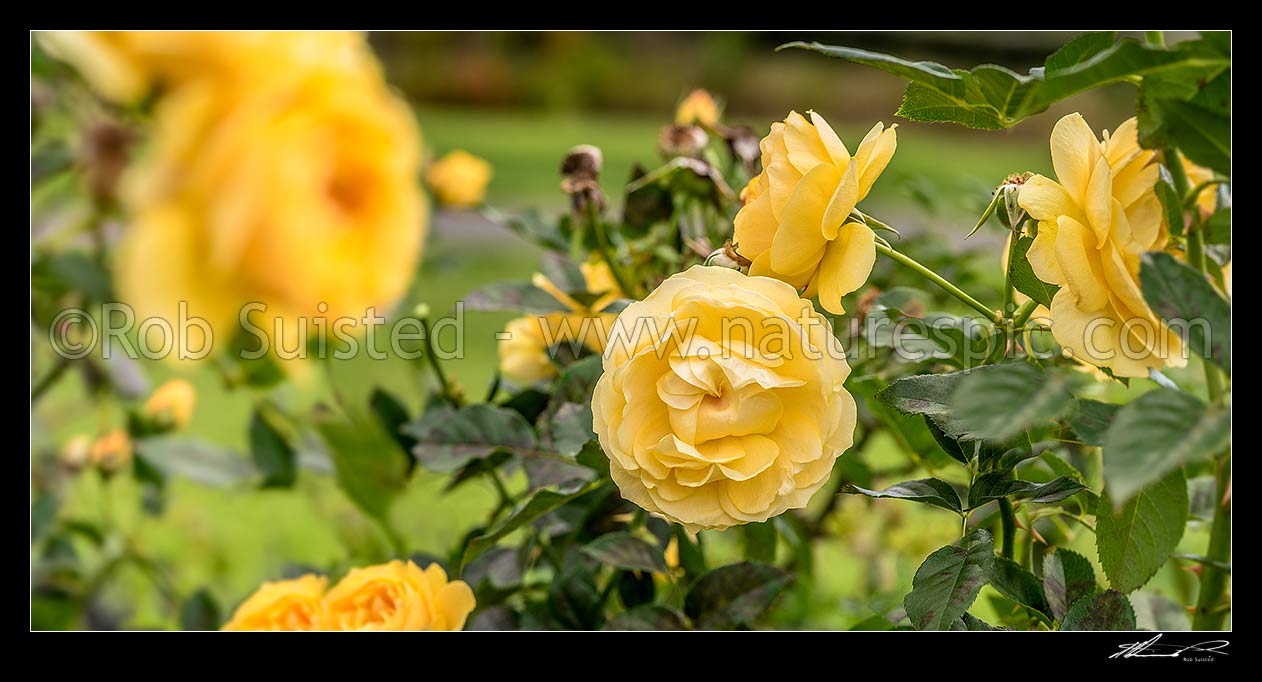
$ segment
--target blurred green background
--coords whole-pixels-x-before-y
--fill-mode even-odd
[[[660,127],[672,119],[675,102],[692,88],[706,87],[725,102],[725,122],[750,125],[761,134],[791,109],[820,111],[852,146],[876,120],[899,124],[899,150],[864,206],[910,238],[926,234],[956,251],[996,298],[1001,281],[998,230],[986,230],[963,242],[995,185],[1012,171],[1050,172],[1047,134],[1061,114],[1081,110],[1096,129],[1112,128],[1133,113],[1133,89],[1123,84],[1068,101],[1010,131],[988,133],[894,119],[903,84],[894,77],[800,51],[774,51],[777,44],[800,39],[871,48],[960,67],[992,61],[1021,71],[1037,64],[1071,33],[950,33],[846,34],[628,33],[385,33],[371,36],[392,83],[415,104],[428,152],[438,155],[459,147],[485,158],[495,167],[487,204],[508,211],[537,207],[550,213],[566,209],[557,168],[567,149],[582,142],[602,148],[606,163],[602,179],[611,197],[629,176],[633,162],[656,165],[655,144]],[[293,491],[245,491],[176,482],[163,517],[141,514],[133,482],[119,479],[107,496],[97,476],[79,476],[66,496],[64,514],[89,518],[111,513],[145,554],[170,566],[169,580],[183,594],[207,586],[228,612],[259,584],[300,566],[320,567],[386,557],[388,548],[380,532],[343,497],[329,477],[303,472]],[[880,592],[903,595],[922,557],[958,535],[957,517],[931,508],[846,498],[833,526],[839,535],[816,543],[819,583],[808,603],[784,600],[781,620],[813,628],[846,628],[872,615],[871,600]],[[468,291],[492,281],[525,278],[535,270],[538,251],[506,230],[473,214],[437,214],[420,273],[403,310],[420,301],[442,316]],[[493,505],[493,490],[470,485],[443,496],[444,477],[420,472],[393,512],[394,522],[413,551],[443,554]],[[186,373],[167,365],[144,364],[152,387],[178,373],[197,385],[199,402],[189,433],[244,452],[252,401],[224,387],[218,374],[208,369]],[[342,387],[382,384],[418,409],[429,377],[403,360],[376,361],[363,358],[337,365],[328,376],[307,368],[285,390],[284,400],[303,406],[328,398],[330,378]],[[93,404],[77,377],[71,377],[44,398],[31,415],[32,456],[53,450],[68,437],[120,421],[123,405]],[[87,626],[108,627],[122,616],[133,627],[174,627],[147,575],[129,567],[117,574]],[[465,357],[447,363],[447,369],[471,395],[482,396],[497,364],[494,335],[511,315],[464,312]],[[863,454],[874,468],[904,461],[894,442],[878,437]],[[1154,584],[1158,590],[1175,590],[1190,577],[1169,565]],[[736,538],[707,533],[713,551],[737,556]],[[35,374],[48,364],[47,348],[33,329]],[[1095,561],[1092,537],[1081,532],[1074,547]],[[1188,532],[1183,545],[1201,547],[1203,533]],[[974,612],[984,616],[990,602],[981,598]]]

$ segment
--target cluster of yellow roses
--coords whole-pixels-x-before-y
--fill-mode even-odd
[[[829,477],[834,460],[852,444],[856,405],[843,386],[850,369],[828,323],[807,300],[816,297],[827,312],[843,314],[842,297],[866,283],[876,259],[876,234],[852,212],[888,164],[897,146],[894,127],[874,126],[852,155],[821,115],[792,113],[761,141],[762,170],[741,193],[744,205],[735,218],[735,249],[750,262],[748,276],[726,268],[696,266],[667,280],[646,298],[627,307],[611,327],[592,404],[594,430],[611,463],[611,476],[627,500],[695,530],[758,522],[805,504]],[[1054,338],[1079,359],[1111,370],[1115,376],[1146,376],[1151,368],[1184,363],[1179,340],[1146,304],[1138,285],[1139,255],[1166,247],[1169,232],[1154,188],[1158,173],[1154,152],[1139,148],[1134,118],[1100,142],[1077,113],[1060,120],[1052,135],[1052,157],[1059,182],[1035,175],[1022,186],[1018,202],[1039,224],[1029,257],[1038,277],[1061,286],[1050,311]]]
[[[421,251],[427,217],[418,182],[421,162],[419,132],[407,104],[391,93],[362,34],[347,32],[256,31],[206,32],[76,32],[41,33],[41,41],[54,55],[72,63],[103,96],[126,105],[156,91],[154,142],[123,178],[120,193],[130,221],[118,255],[118,287],[139,317],[178,318],[180,301],[188,302],[186,314],[205,318],[216,332],[234,329],[242,304],[258,301],[268,306],[251,320],[267,331],[298,317],[361,317],[369,307],[386,307],[406,290]]]
[[[113,473],[130,464],[133,456],[133,445],[126,429],[117,426],[95,439],[82,434],[70,438],[62,447],[58,454],[59,463],[68,470],[76,471],[90,465],[106,473]],[[192,384],[182,379],[174,379],[165,383],[153,392],[140,409],[140,415],[153,426],[162,430],[182,429],[191,420],[196,402],[196,393]]]
[[[265,583],[239,606],[223,630],[307,631],[311,630],[444,631],[462,630],[475,605],[474,593],[464,581],[450,581],[441,566],[432,564],[423,570],[413,562],[395,560],[381,565],[353,569],[334,586],[326,591],[328,578],[309,574],[295,579]]]

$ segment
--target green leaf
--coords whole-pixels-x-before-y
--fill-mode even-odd
[[[217,487],[227,487],[242,483],[256,475],[252,466],[241,454],[207,442],[175,436],[165,436],[145,439],[137,443],[138,464],[151,468],[161,479],[184,478],[199,484]]]
[[[408,410],[401,400],[387,391],[378,387],[371,392],[369,403],[372,410],[405,453],[411,453],[416,444],[415,438],[402,432],[402,427],[410,421]]]
[[[596,586],[594,573],[585,566],[578,565],[565,570],[551,582],[548,592],[548,605],[558,622],[565,628],[579,630],[592,630],[598,628],[603,618],[603,600]]]
[[[249,430],[250,454],[255,467],[263,475],[262,488],[287,488],[292,486],[296,478],[297,465],[295,452],[286,439],[268,421],[260,409],[256,409],[252,415]]]
[[[947,447],[931,432],[927,420],[914,415],[901,412],[882,399],[881,395],[887,386],[879,377],[870,375],[856,378],[847,383],[854,395],[864,395],[864,404],[896,440],[901,448],[915,460],[922,460],[935,466],[940,462],[945,464],[949,458],[956,458],[958,454],[943,450]]]
[[[1230,206],[1218,210],[1207,219],[1204,225],[1204,239],[1207,244],[1216,244],[1231,245],[1232,212]]]
[[[599,379],[602,373],[602,358],[598,355],[593,355],[576,361],[563,370],[553,384],[553,404],[576,403],[590,403],[595,384]]]
[[[1142,255],[1139,279],[1144,297],[1156,314],[1160,316],[1191,350],[1200,356],[1212,360],[1230,373],[1231,329],[1231,306],[1212,286],[1205,276],[1166,253],[1155,252]]]
[[[1089,399],[1075,399],[1074,404],[1074,410],[1069,420],[1069,424],[1074,433],[1084,444],[1098,446],[1103,444],[1105,434],[1121,407],[1120,405],[1102,402]]]
[[[547,514],[569,502],[600,487],[600,482],[583,483],[576,482],[552,488],[541,488],[533,492],[510,513],[496,525],[482,533],[469,539],[463,554],[462,565],[466,565],[484,551],[515,530]]]
[[[1175,469],[1162,479],[1142,489],[1116,512],[1107,486],[1097,508],[1096,540],[1099,558],[1111,585],[1124,593],[1133,591],[1146,584],[1171,555],[1184,533],[1188,512],[1187,484],[1181,469]]]
[[[959,381],[951,402],[955,418],[959,423],[958,434],[969,438],[1003,442],[1015,437],[1027,428],[1045,423],[1058,417],[1068,409],[1073,398],[1070,391],[1073,376],[1066,372],[1047,372],[1030,363],[1019,361],[978,368]]]
[[[1129,598],[1133,608],[1137,628],[1142,630],[1161,631],[1187,631],[1193,628],[1187,612],[1181,604],[1160,595],[1141,591],[1131,594]]]
[[[667,567],[660,549],[626,532],[614,532],[602,535],[582,548],[582,552],[606,565],[623,570],[636,570],[667,574]]]
[[[1096,591],[1097,587],[1093,569],[1088,559],[1070,550],[1058,548],[1053,552],[1045,555],[1043,561],[1043,593],[1049,608],[1048,613],[1059,622],[1063,620],[1070,606],[1083,597]]]
[[[467,309],[481,311],[510,311],[534,314],[543,314],[567,311],[566,306],[548,293],[528,282],[499,282],[481,288],[467,294],[463,300]]]
[[[428,470],[438,473],[455,471],[473,460],[484,458],[499,450],[521,453],[535,450],[537,445],[534,429],[519,413],[509,409],[481,402],[457,410],[447,405],[434,405],[417,420],[401,427],[402,432],[415,438],[417,442],[414,452],[419,463]]]
[[[316,411],[313,420],[327,447],[335,469],[339,485],[352,501],[367,514],[384,520],[395,497],[406,487],[411,462],[377,418],[366,415],[349,413],[340,415],[326,409]]]
[[[1175,389],[1157,388],[1121,408],[1105,435],[1103,445],[1104,477],[1109,494],[1116,504],[1124,502],[1142,488],[1158,480],[1169,472],[1188,463],[1205,459],[1226,448],[1230,439],[1231,414],[1227,407],[1220,405],[1206,405],[1194,396]]]
[[[995,557],[990,583],[999,593],[1017,603],[1044,614],[1051,614],[1050,609],[1039,580],[1032,573],[1013,561],[1002,557]]]
[[[932,553],[916,571],[911,592],[904,598],[904,606],[913,626],[920,630],[945,630],[950,628],[972,604],[981,588],[991,578],[994,562],[993,540],[988,532],[978,529],[961,539],[958,544],[944,547]]]
[[[962,432],[960,425],[952,418],[951,399],[961,379],[974,370],[964,370],[950,373],[916,375],[900,378],[875,395],[881,402],[903,413],[921,415],[933,420],[947,436],[959,437]]]
[[[966,611],[961,618],[953,623],[950,629],[953,631],[1000,631],[1005,629],[990,624],[974,616]]]
[[[1071,477],[1063,476],[1046,483],[1039,484],[1029,481],[1013,479],[1009,471],[995,471],[982,474],[976,478],[969,490],[969,509],[975,509],[990,501],[1005,497],[1013,499],[1029,499],[1037,503],[1049,503],[1061,500],[1087,489],[1081,482]]]
[[[593,440],[586,443],[576,456],[577,463],[592,469],[599,475],[608,479],[610,470],[610,465],[608,456],[604,453],[597,441]]]
[[[774,562],[776,553],[777,535],[773,522],[767,521],[756,523],[750,523],[743,526],[742,530],[744,549],[744,555],[746,559],[768,563]]]
[[[1011,255],[1008,265],[1008,273],[1010,281],[1015,289],[1040,304],[1050,308],[1052,300],[1060,287],[1056,285],[1047,283],[1038,278],[1028,260],[1028,251],[1035,240],[1027,235],[1018,238],[1016,243],[1012,246]]]
[[[1061,624],[1061,631],[1132,631],[1136,629],[1136,622],[1134,610],[1124,594],[1116,590],[1107,590],[1082,597],[1070,607]]]
[[[843,486],[840,492],[847,494],[859,494],[875,498],[889,498],[916,501],[946,509],[959,513],[961,509],[960,498],[955,489],[947,482],[936,478],[926,478],[907,481],[893,485],[881,491],[875,491],[848,484]]]
[[[213,595],[203,587],[184,600],[180,609],[180,628],[185,631],[217,631],[221,622],[221,616],[219,606]]]
[[[609,631],[680,631],[688,629],[684,615],[675,609],[666,606],[655,604],[648,604],[639,606],[619,614],[607,622],[603,629]]]
[[[1116,42],[1117,32],[1107,31],[1100,32],[1089,32],[1081,34],[1068,42],[1047,58],[1045,62],[1045,73],[1050,74],[1064,70],[1082,63],[1109,48]]]
[[[482,212],[490,221],[502,224],[529,241],[548,249],[560,252],[566,252],[569,248],[569,241],[562,233],[556,222],[534,209],[521,214],[508,214],[492,209],[486,209]]]
[[[1181,236],[1184,231],[1184,217],[1182,200],[1172,183],[1168,178],[1168,172],[1163,165],[1161,169],[1161,174],[1154,188],[1162,208],[1170,234],[1176,236]]]
[[[717,568],[700,577],[688,592],[685,600],[684,611],[700,630],[727,630],[752,627],[757,619],[772,605],[777,597],[793,580],[792,575],[774,566],[756,562],[747,561]]]
[[[970,70],[954,69],[932,62],[912,62],[888,55],[850,48],[802,42],[791,43],[780,48],[794,47],[807,49],[888,72],[910,81],[898,114],[912,120],[931,122],[951,122],[982,129],[1006,128],[1043,111],[1052,103],[1109,83],[1141,77],[1170,78],[1175,71],[1184,78],[1191,76],[1212,76],[1230,67],[1230,55],[1215,54],[1201,46],[1166,50],[1127,39],[1105,46],[1108,35],[1080,36],[1049,57],[1043,67],[1021,74],[993,65],[981,65]]]

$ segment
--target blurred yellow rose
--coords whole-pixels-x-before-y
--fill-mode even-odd
[[[487,161],[463,150],[455,150],[447,154],[440,159],[431,163],[426,172],[426,180],[437,201],[442,205],[457,208],[465,208],[476,207],[484,201],[487,187],[493,175],[493,169]]]
[[[519,384],[526,385],[548,380],[557,375],[557,370],[548,354],[548,349],[554,345],[579,343],[596,353],[603,352],[610,328],[618,314],[601,312],[624,296],[607,262],[583,262],[580,267],[588,294],[597,297],[589,304],[583,304],[564,292],[539,272],[535,274],[533,281],[536,286],[546,291],[571,310],[570,311],[520,317],[509,322],[506,328],[506,337],[499,342],[500,371],[506,377]]]
[[[809,112],[810,121],[794,111],[782,122],[772,124],[770,134],[761,141],[763,170],[741,192],[744,205],[735,218],[734,236],[738,253],[752,262],[748,273],[784,280],[808,298],[818,297],[822,306],[831,313],[843,314],[842,297],[864,285],[876,260],[875,233],[863,223],[849,220],[850,214],[888,164],[896,149],[896,126],[886,129],[878,122],[864,138],[853,157],[827,122],[815,112]]]
[[[175,428],[181,428],[190,422],[196,402],[196,392],[192,384],[183,379],[172,379],[157,388],[142,407],[142,414],[158,423]]]
[[[90,461],[103,472],[110,473],[117,472],[130,464],[133,456],[133,446],[130,438],[126,430],[122,428],[115,428],[95,440],[92,444],[89,455]]]
[[[1228,261],[1221,269],[1224,287],[1224,290],[1228,297],[1231,297],[1232,289],[1232,284],[1231,261]]]
[[[324,621],[323,595],[328,581],[325,577],[308,574],[295,579],[265,583],[239,606],[230,620],[220,628],[227,631],[306,631],[319,629]]]
[[[1159,171],[1153,161],[1155,153],[1138,146],[1136,120],[1131,118],[1100,142],[1079,113],[1063,117],[1055,126],[1051,138],[1051,151],[1058,182],[1040,175],[1031,176],[1020,189],[1019,203],[1038,223],[1038,233],[1027,255],[1039,279],[1062,286],[1052,301],[1050,313],[1053,337],[1079,360],[1110,369],[1115,376],[1141,377],[1166,365],[1181,366],[1186,363],[1179,338],[1150,310],[1137,284],[1141,253],[1163,249],[1169,236],[1154,187]]]
[[[683,100],[677,108],[675,119],[676,125],[698,125],[708,128],[712,128],[719,122],[719,107],[713,96],[707,91],[703,89],[694,89]]]
[[[52,55],[73,65],[101,95],[114,101],[129,102],[139,99],[155,86],[174,88],[190,81],[214,78],[234,81],[220,87],[244,87],[247,82],[291,77],[302,69],[338,67],[353,71],[371,67],[372,61],[361,34],[342,31],[48,31],[37,34],[40,44]]]
[[[325,630],[461,630],[475,605],[474,593],[464,581],[449,581],[444,570],[435,563],[422,571],[415,563],[395,560],[383,565],[353,569],[335,586],[329,590],[324,600],[326,611]]]
[[[181,302],[188,302],[186,315],[203,318],[212,326],[220,348],[230,342],[244,304],[261,303],[267,310],[250,312],[250,322],[269,336],[276,349],[275,326],[282,323],[286,350],[298,348],[297,318],[304,315],[309,334],[322,317],[326,330],[337,317],[362,318],[371,306],[381,315],[405,290],[415,270],[426,229],[426,214],[419,186],[419,134],[408,107],[372,75],[328,67],[297,74],[292,81],[245,89],[224,89],[211,82],[188,83],[161,99],[157,108],[154,153],[124,178],[123,194],[132,220],[120,246],[116,270],[120,292],[139,318],[157,316],[176,321]]]
[[[603,373],[593,393],[593,428],[611,463],[611,475],[625,499],[694,531],[762,521],[793,508],[801,508],[827,480],[837,457],[852,445],[856,418],[856,403],[842,385],[851,370],[828,321],[784,282],[771,278],[746,276],[734,270],[698,265],[668,279],[642,301],[630,304],[614,323],[603,358]]]

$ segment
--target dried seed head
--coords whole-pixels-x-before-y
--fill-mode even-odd
[[[568,152],[561,165],[561,174],[568,177],[575,176],[583,176],[594,180],[600,173],[603,163],[603,156],[600,149],[592,145],[583,144],[574,147]]]
[[[664,127],[659,135],[658,142],[659,151],[665,156],[669,158],[680,156],[693,156],[699,153],[708,144],[709,138],[705,131],[699,126],[674,124]]]

